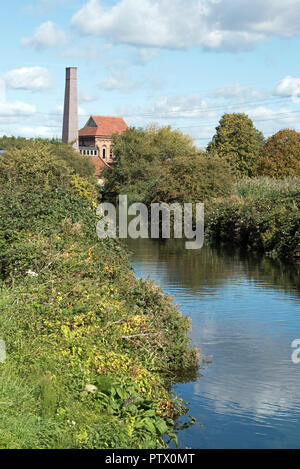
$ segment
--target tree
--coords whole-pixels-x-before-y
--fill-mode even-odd
[[[233,179],[231,170],[227,163],[214,156],[207,156],[203,151],[194,156],[178,156],[164,163],[158,170],[158,180],[155,188],[153,201],[159,202],[172,203],[176,202],[183,203],[203,202],[211,198],[229,195],[232,191],[233,185]]]
[[[195,154],[196,150],[193,139],[189,136],[184,134],[178,130],[172,130],[170,126],[160,128],[154,125],[148,127],[147,132],[150,142],[151,148],[155,148],[155,152],[157,157],[162,160],[166,160],[171,159],[177,156],[182,156]]]
[[[159,169],[164,161],[168,161],[180,155],[196,155],[196,150],[191,138],[176,130],[172,131],[170,127],[159,128],[152,126],[146,129],[129,129],[121,135],[115,135],[113,139],[113,146],[115,159],[111,170],[105,170],[103,176],[106,181],[104,192],[107,198],[114,200],[119,194],[127,194],[130,202],[151,202],[154,189],[158,181],[158,175]]]
[[[216,133],[207,148],[208,153],[215,154],[228,162],[236,176],[253,176],[255,173],[260,150],[264,142],[263,134],[255,128],[252,121],[246,114],[238,113],[224,114],[220,121],[219,125],[216,129]]]
[[[300,177],[300,133],[289,129],[283,129],[270,137],[262,148],[260,154],[257,171],[259,175],[264,175],[278,178],[282,178],[288,176],[296,176]]]

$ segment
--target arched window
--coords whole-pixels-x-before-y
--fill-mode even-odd
[[[102,154],[103,159],[106,159],[106,147],[103,147]]]

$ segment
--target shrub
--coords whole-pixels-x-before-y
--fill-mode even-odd
[[[213,197],[219,197],[229,195],[233,187],[233,179],[230,168],[225,162],[214,156],[208,156],[203,153],[202,154],[175,157],[165,162],[157,171],[158,179],[152,195],[152,200],[162,202],[170,203],[177,202],[181,203],[188,202],[203,202]]]

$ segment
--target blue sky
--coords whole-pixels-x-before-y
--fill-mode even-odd
[[[215,127],[224,112],[245,112],[253,119],[256,127],[268,136],[280,129],[288,127],[300,131],[300,0],[154,0],[11,0],[2,6],[0,85],[0,135],[61,137],[62,108],[64,89],[65,67],[78,66],[78,72],[80,127],[84,125],[90,114],[123,116],[129,125],[144,126],[154,123],[171,126],[191,135],[199,147],[204,148],[213,135]]]

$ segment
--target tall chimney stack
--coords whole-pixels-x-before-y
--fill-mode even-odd
[[[79,150],[78,137],[78,107],[77,84],[77,68],[71,67],[66,69],[66,74],[65,97],[64,105],[63,128],[62,141],[67,144],[73,142],[73,146],[75,150]]]

